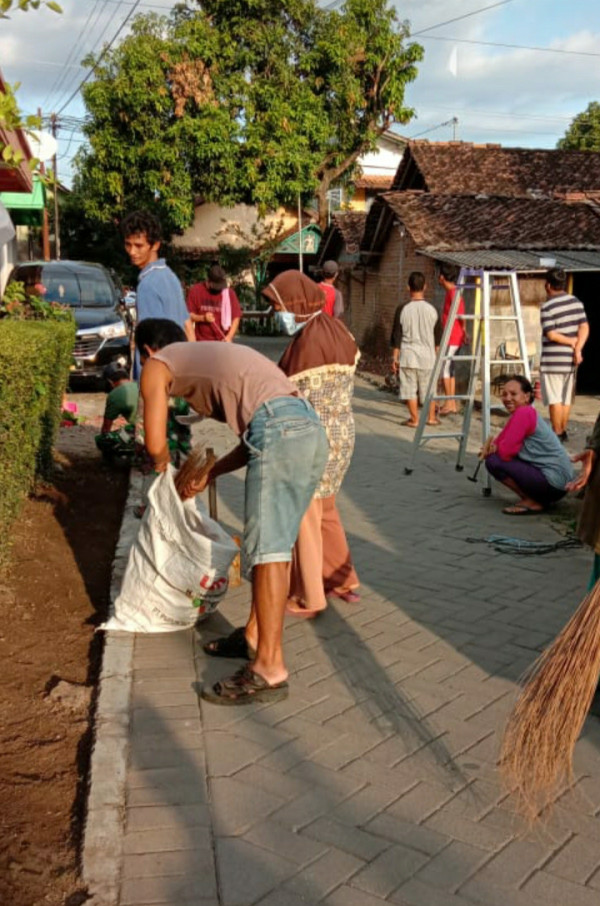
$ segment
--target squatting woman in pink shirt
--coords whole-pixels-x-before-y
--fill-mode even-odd
[[[574,470],[568,455],[556,435],[533,406],[534,395],[531,383],[523,376],[517,375],[507,380],[502,389],[502,401],[510,416],[504,428],[496,438],[488,440],[482,451],[485,461],[486,468],[491,475],[516,493],[519,499],[517,503],[504,507],[503,512],[509,515],[526,515],[543,511],[546,507],[562,498],[566,493],[566,485],[574,479]]]

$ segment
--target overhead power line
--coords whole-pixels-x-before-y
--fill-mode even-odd
[[[136,1],[115,33],[110,41],[103,50],[96,61],[96,66],[104,58],[119,36],[137,8],[140,4],[141,0]],[[83,86],[90,79],[94,72],[95,67],[92,67],[89,71],[59,110],[57,111],[57,115],[60,115],[77,95]]]
[[[42,109],[47,108],[48,103],[54,94],[59,92],[62,88],[67,78],[67,69],[76,58],[82,45],[85,35],[91,31],[90,23],[93,17],[98,11],[101,0],[94,0],[94,3],[65,61],[64,64],[63,72],[59,74],[50,88],[42,105]],[[78,64],[74,64],[78,69]]]
[[[473,11],[427,27],[412,33],[410,37],[416,37],[434,29],[442,27],[449,24],[469,18],[484,12],[507,4],[514,1],[512,0],[498,0],[500,1]]]
[[[108,0],[102,0],[102,5],[98,12],[94,24],[93,22],[92,31],[97,25],[101,25],[101,30],[91,47],[85,50],[85,55],[93,54],[98,48],[107,32],[113,23],[113,19],[108,8]],[[70,93],[79,76],[65,83],[62,88],[62,97],[58,98],[53,106],[56,107],[61,103],[65,96]],[[102,22],[105,12],[109,13],[104,22]]]
[[[407,136],[405,137],[411,140],[417,138],[436,130],[446,126],[457,126],[457,120],[455,116],[451,119],[443,122],[422,131],[411,136]]]
[[[594,52],[578,51],[556,48],[523,45],[508,43],[456,38],[441,36],[425,35],[424,40],[433,40],[454,43],[458,43],[515,49],[521,49],[529,51],[590,57],[600,57],[600,53]]]

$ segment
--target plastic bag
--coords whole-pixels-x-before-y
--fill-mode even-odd
[[[114,615],[100,628],[138,632],[164,632],[190,628],[200,619],[215,610],[227,591],[229,567],[238,550],[234,541],[207,513],[201,502],[196,498],[182,502],[175,488],[173,467],[157,477],[148,493],[148,506],[131,549],[120,592],[114,604]]]

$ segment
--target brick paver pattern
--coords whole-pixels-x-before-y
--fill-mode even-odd
[[[281,703],[240,708],[216,707],[198,700],[199,685],[214,681],[237,663],[206,658],[201,643],[244,623],[249,603],[249,584],[230,590],[221,610],[194,632],[135,637],[119,894],[119,906],[295,906],[322,903],[326,906],[474,906],[598,906],[600,896],[600,722],[590,718],[577,750],[575,789],[560,796],[550,819],[530,833],[524,828],[495,770],[500,730],[513,701],[519,677],[567,619],[583,595],[591,557],[581,549],[537,557],[510,556],[465,539],[500,534],[540,540],[558,540],[550,516],[519,521],[500,514],[503,492],[486,498],[454,468],[455,448],[440,440],[428,445],[411,477],[404,474],[413,435],[398,426],[404,410],[395,399],[358,378],[356,395],[357,447],[339,502],[362,585],[360,604],[333,603],[317,621],[286,621],[285,651],[290,671],[290,698]],[[239,532],[243,503],[243,474],[219,480],[219,518],[228,529]],[[222,450],[232,439],[212,423],[197,430]]]

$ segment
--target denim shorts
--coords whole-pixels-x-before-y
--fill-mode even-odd
[[[325,431],[316,413],[305,399],[293,397],[278,397],[262,404],[255,413],[242,439],[249,452],[245,486],[244,571],[249,574],[256,564],[290,561],[292,549],[297,539],[300,522],[317,488],[328,459],[328,444]]]

